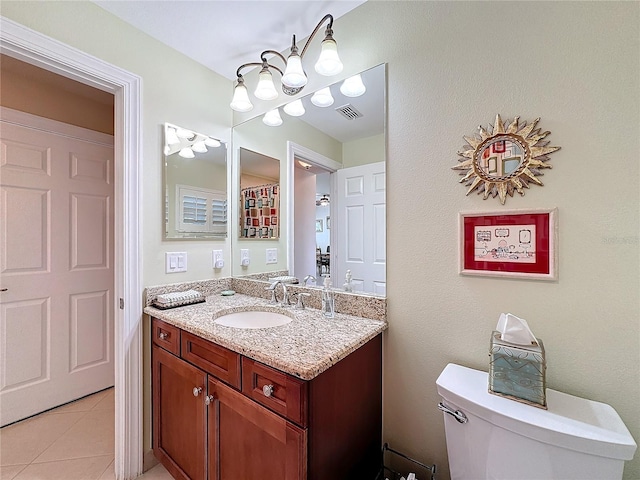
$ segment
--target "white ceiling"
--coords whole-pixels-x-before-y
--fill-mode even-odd
[[[234,80],[237,67],[244,63],[259,61],[259,53],[267,49],[282,51],[290,46],[293,33],[300,40],[309,35],[323,16],[329,13],[336,19],[363,3],[366,0],[308,0],[286,1],[258,0],[173,1],[161,0],[93,0],[96,4],[135,27],[225,77]]]

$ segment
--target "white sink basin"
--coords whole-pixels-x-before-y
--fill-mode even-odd
[[[226,314],[221,316],[214,320],[215,324],[229,327],[247,329],[254,329],[275,327],[285,325],[291,322],[292,318],[286,315],[274,312],[256,311],[246,311]]]

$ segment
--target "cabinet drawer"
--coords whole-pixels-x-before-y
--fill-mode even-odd
[[[227,349],[187,332],[183,331],[181,344],[182,346],[181,357],[186,360],[226,383],[240,390],[240,355]]]
[[[180,356],[180,329],[163,321],[156,318],[152,318],[152,335],[153,343],[177,356]]]
[[[242,357],[242,390],[244,394],[282,416],[303,427],[307,427],[307,382],[301,380],[245,357]]]

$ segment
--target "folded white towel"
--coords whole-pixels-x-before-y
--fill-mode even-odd
[[[189,301],[198,299],[202,297],[201,293],[195,290],[189,290],[181,292],[176,292],[158,295],[155,301],[160,304],[167,304],[172,303]]]

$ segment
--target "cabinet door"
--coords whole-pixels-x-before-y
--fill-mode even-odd
[[[216,411],[209,411],[209,480],[262,480],[267,479],[290,480],[306,480],[307,431],[302,429],[291,423],[217,380],[209,377],[209,393],[216,399],[209,407]]]
[[[153,366],[153,446],[154,454],[176,479],[193,480],[206,480],[206,436],[207,412],[205,404],[207,374],[177,357],[154,345],[152,350]]]

